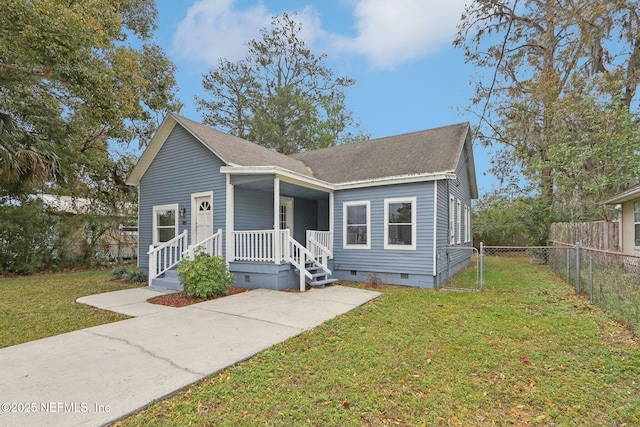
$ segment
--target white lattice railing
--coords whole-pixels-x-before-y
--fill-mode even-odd
[[[310,239],[314,240],[318,244],[322,246],[328,250],[329,254],[329,258],[333,258],[333,234],[331,231],[327,231],[307,230],[306,234],[307,242],[307,249],[314,251],[309,243]],[[320,256],[319,252],[317,255]]]
[[[216,256],[223,257],[222,244],[222,229],[218,229],[217,232],[206,239],[193,245],[190,245],[186,251],[189,258],[193,259],[195,256],[197,250],[203,250],[207,254],[212,256]]]
[[[156,247],[150,245],[148,254],[149,258],[149,285],[152,285],[153,279],[155,279],[179,263],[181,259],[185,256],[185,252],[187,248],[187,232],[186,229],[183,233],[168,241]]]

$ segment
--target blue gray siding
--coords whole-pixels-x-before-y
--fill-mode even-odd
[[[317,230],[317,213],[318,205],[316,201],[302,198],[296,198],[294,201],[294,231],[293,238],[303,245],[306,245],[306,230]]]
[[[234,211],[235,215],[234,224],[234,229],[239,231],[244,230],[272,230],[274,227],[273,202],[273,193],[269,193],[264,191],[249,190],[236,186],[234,190],[234,198],[235,202]]]
[[[226,205],[225,186],[226,178],[220,171],[221,161],[210,151],[201,144],[190,134],[177,124],[172,131],[140,181],[139,188],[139,264],[141,268],[148,269],[148,260],[147,251],[152,242],[152,226],[153,206],[168,204],[178,204],[186,209],[185,218],[180,218],[179,233],[188,230],[191,239],[191,193],[213,191],[213,229],[225,228],[225,215]]]
[[[422,283],[413,282],[407,284],[432,286],[433,274],[433,183],[429,182],[336,191],[335,196],[334,265],[337,277],[353,281],[352,272],[357,272],[356,279],[366,281],[369,274],[385,275],[390,283],[403,284],[395,279],[402,274],[417,275]],[[384,249],[384,199],[399,197],[416,197],[417,211],[416,250],[396,250]],[[343,249],[343,203],[351,201],[366,201],[370,201],[371,213],[371,249]]]
[[[456,179],[452,180],[442,181],[438,188],[439,201],[438,206],[438,248],[446,248],[447,246],[458,247],[472,247],[472,242],[465,242],[465,221],[464,206],[471,208],[471,195],[469,178],[465,151],[463,150],[462,154],[458,162],[456,169]],[[440,274],[437,281],[446,280],[447,277],[454,274],[471,261],[472,250],[452,250],[447,252],[444,258],[438,259],[438,264],[437,269]],[[450,233],[449,226],[449,206],[450,195],[454,196],[454,210],[456,221],[454,222],[456,239],[452,245],[449,240]],[[459,245],[457,238],[458,233],[457,226],[457,219],[458,201],[461,201],[461,225],[460,232],[461,236]],[[471,228],[471,221],[468,226]],[[439,191],[442,187],[443,191]]]
[[[329,197],[327,196],[326,198],[317,201],[317,230],[324,231],[329,231]]]

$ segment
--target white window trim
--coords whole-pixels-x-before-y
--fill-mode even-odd
[[[365,201],[352,201],[343,203],[343,249],[371,249],[371,237],[370,200]],[[347,244],[347,211],[348,207],[355,206],[361,206],[364,205],[366,209],[367,244]]]
[[[166,242],[158,242],[157,225],[157,217],[156,212],[160,210],[175,210],[175,236],[179,235],[179,204],[168,204],[166,205],[157,205],[153,206],[153,210],[152,229],[153,237],[152,239],[154,247]]]
[[[463,209],[464,215],[463,219],[464,225],[463,223],[464,229],[464,243],[468,243],[469,241],[469,220],[468,216],[469,210],[468,206],[465,204]]]
[[[634,229],[633,239],[634,247],[636,248],[640,247],[639,245],[636,245],[636,238],[637,236],[635,234],[636,225],[639,224],[640,224],[640,222],[639,222],[635,220],[635,216],[636,206],[640,205],[640,201],[635,201],[633,204],[633,218],[632,216],[633,222],[633,231]]]
[[[449,204],[449,234],[450,232],[449,241],[451,245],[455,244],[455,199],[453,195],[450,195]]]
[[[403,198],[398,198],[384,199],[384,249],[395,250],[416,250],[417,210],[417,197],[405,197]],[[389,205],[393,203],[411,203],[412,205],[411,215],[412,237],[412,245],[396,245],[388,243],[388,231],[389,223],[388,221]]]
[[[457,202],[456,221],[457,240],[457,244],[461,244],[461,229],[462,225],[461,216],[461,202],[458,198]]]

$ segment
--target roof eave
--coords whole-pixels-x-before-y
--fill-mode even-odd
[[[283,168],[275,166],[232,166],[231,165],[221,167],[220,172],[231,175],[258,175],[271,174],[293,179],[305,183],[321,187],[327,190],[340,190],[388,185],[413,183],[420,182],[427,182],[439,180],[455,179],[456,175],[454,171],[447,171],[432,173],[402,175],[339,183],[331,183],[311,177],[305,176]]]
[[[602,202],[605,205],[613,205],[622,203],[630,201],[635,199],[640,198],[640,187],[630,189]]]
[[[454,171],[445,171],[443,172],[401,175],[354,181],[334,184],[336,190],[351,189],[369,187],[389,185],[404,184],[422,182],[427,182],[440,180],[455,179],[456,175]]]
[[[171,132],[174,128],[177,122],[173,116],[169,113],[165,118],[158,129],[146,148],[128,177],[125,182],[127,185],[134,186],[138,185],[142,177],[158,153]]]
[[[220,168],[221,173],[232,175],[257,175],[272,174],[286,179],[291,181],[323,190],[328,191],[334,190],[333,184],[308,176],[277,166],[251,166],[227,165]]]

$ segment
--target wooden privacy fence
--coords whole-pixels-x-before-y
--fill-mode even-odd
[[[597,222],[573,223],[552,223],[550,231],[549,240],[574,245],[579,241],[581,246],[601,250],[616,252],[620,252],[619,239],[619,222],[611,222],[599,221]]]

